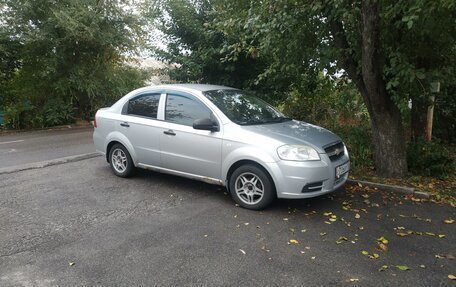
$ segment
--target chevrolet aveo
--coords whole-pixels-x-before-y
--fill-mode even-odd
[[[349,157],[346,147],[339,137],[324,128],[288,118],[267,103],[240,90],[222,86],[193,84],[146,87],[132,91],[110,107],[98,110],[95,117],[93,138],[97,151],[105,155],[115,175],[125,177],[131,176],[135,168],[143,168],[204,181],[226,187],[235,201],[242,207],[258,210],[266,207],[276,198],[289,198],[296,199],[313,197],[332,192],[344,184],[348,177],[349,165]]]

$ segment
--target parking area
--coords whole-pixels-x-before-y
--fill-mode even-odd
[[[444,223],[456,218],[455,208],[447,206],[405,199],[401,196],[359,187],[339,191],[331,195],[309,200],[280,200],[270,208],[261,212],[249,211],[236,206],[224,189],[212,185],[148,171],[140,171],[131,180],[114,177],[103,157],[95,158],[0,176],[0,286],[149,286],[153,285],[168,286],[353,286],[456,286],[447,276],[456,273],[454,257],[456,253],[456,224]]]

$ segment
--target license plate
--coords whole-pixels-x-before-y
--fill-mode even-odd
[[[340,178],[343,175],[349,171],[349,162],[347,162],[337,167],[336,168],[336,178]]]

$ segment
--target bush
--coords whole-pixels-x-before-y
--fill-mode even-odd
[[[366,124],[362,125],[354,126],[353,127],[347,126],[335,126],[328,128],[342,138],[347,147],[350,157],[350,161],[352,173],[356,175],[364,174],[366,172],[372,171],[374,167],[374,160],[372,140],[372,136],[370,127]]]
[[[8,105],[5,110],[5,123],[6,127],[14,129],[35,128],[41,128],[72,123],[74,122],[73,111],[74,110],[71,104],[65,102],[59,98],[50,98],[40,109],[24,101],[21,101],[14,103]]]
[[[419,138],[413,142],[409,142],[407,150],[407,159],[409,171],[415,174],[426,176],[433,176],[441,178],[445,178],[455,170],[455,162],[447,148],[442,143],[435,141],[428,142],[421,138]]]
[[[13,103],[6,106],[5,111],[4,118],[5,126],[9,128],[16,129],[28,128],[31,121],[34,108],[33,106],[26,104],[22,102],[17,103]]]

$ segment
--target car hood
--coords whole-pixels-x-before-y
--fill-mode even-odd
[[[309,144],[316,148],[319,153],[324,153],[324,147],[329,144],[342,140],[337,135],[326,129],[318,126],[303,122],[293,120],[280,123],[246,126],[242,126],[245,130],[265,136],[271,137],[284,144]]]

